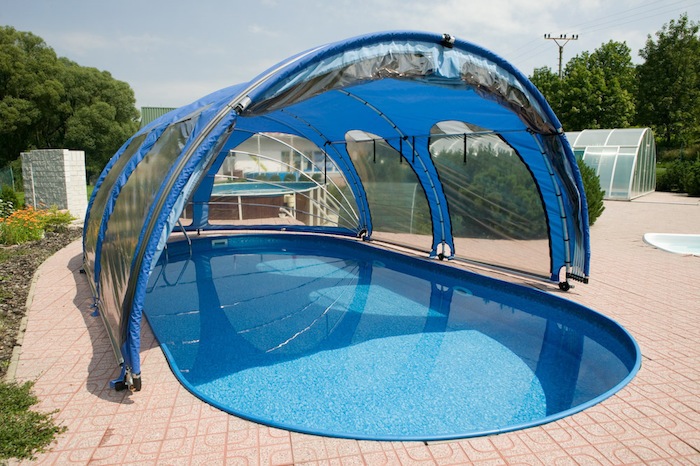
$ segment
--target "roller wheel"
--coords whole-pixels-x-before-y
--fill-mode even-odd
[[[569,283],[567,282],[561,282],[559,283],[559,287],[562,291],[566,291],[570,290],[571,287]]]

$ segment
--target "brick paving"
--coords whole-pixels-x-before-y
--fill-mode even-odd
[[[697,199],[666,193],[655,193],[631,202],[606,201],[604,214],[592,228],[592,265],[590,285],[578,285],[564,296],[615,319],[635,337],[643,353],[642,368],[634,380],[614,396],[582,412],[542,426],[499,435],[444,442],[379,442],[336,439],[295,433],[263,426],[224,413],[195,398],[176,381],[148,326],[144,325],[141,350],[144,390],[136,393],[114,392],[108,382],[120,373],[100,318],[90,317],[91,294],[85,275],[81,275],[81,243],[76,241],[44,262],[38,273],[16,376],[20,380],[35,379],[41,410],[60,409],[57,420],[68,427],[49,452],[39,456],[37,464],[157,464],[161,465],[246,464],[390,465],[396,464],[700,464],[700,258],[667,253],[642,242],[644,232],[700,234],[700,204]],[[562,294],[556,287],[547,288],[551,293]]]

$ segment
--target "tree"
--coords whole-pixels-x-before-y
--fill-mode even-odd
[[[89,178],[99,173],[111,156],[138,127],[139,112],[135,107],[134,94],[128,84],[116,80],[107,72],[81,66],[67,59],[57,57],[55,53],[41,38],[30,33],[17,31],[11,27],[0,27],[0,142],[0,167],[20,157],[20,152],[37,148],[67,148],[85,151]]]
[[[649,34],[645,47],[638,52],[645,61],[638,69],[637,121],[642,125],[651,126],[668,146],[679,146],[681,142],[690,143],[694,142],[700,132],[700,40],[698,36],[699,24],[688,20],[687,14],[683,14],[677,21],[672,20],[656,33],[656,42]]]
[[[546,67],[536,69],[531,79],[544,95],[561,121],[566,131],[601,128],[627,127],[632,124],[635,112],[634,103],[634,66],[631,61],[630,50],[625,43],[610,41],[591,53],[585,52],[571,59],[566,65],[563,80],[559,80],[557,75]]]

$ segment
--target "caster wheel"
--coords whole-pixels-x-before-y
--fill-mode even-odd
[[[559,284],[559,288],[563,291],[568,291],[571,287],[569,283],[567,282],[560,282]]]

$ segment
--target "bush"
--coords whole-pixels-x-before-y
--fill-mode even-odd
[[[42,223],[45,231],[54,232],[62,232],[66,230],[69,223],[76,219],[67,211],[60,211],[54,206],[47,211],[43,211]]]
[[[288,182],[295,182],[296,180],[296,175],[293,173],[287,173],[285,176],[283,181]]]
[[[16,205],[11,202],[5,201],[4,199],[0,199],[0,219],[4,219],[11,215],[15,210],[15,206]]]
[[[269,181],[273,182],[282,181],[281,177],[278,174],[274,174],[269,177]]]
[[[684,191],[685,191],[691,196],[700,196],[700,160],[691,163],[687,163],[687,168],[684,175],[683,182]]]
[[[4,202],[11,202],[14,206],[19,207],[19,201],[16,193],[11,186],[3,186],[0,196]]]
[[[684,181],[687,169],[687,163],[680,160],[676,160],[666,167],[657,169],[657,182],[656,191],[677,192],[681,192],[685,190]]]
[[[583,183],[587,201],[589,222],[589,226],[593,225],[597,219],[603,212],[605,208],[603,202],[603,200],[605,193],[601,188],[599,179],[594,170],[587,165],[581,160],[581,159],[577,160]]]

